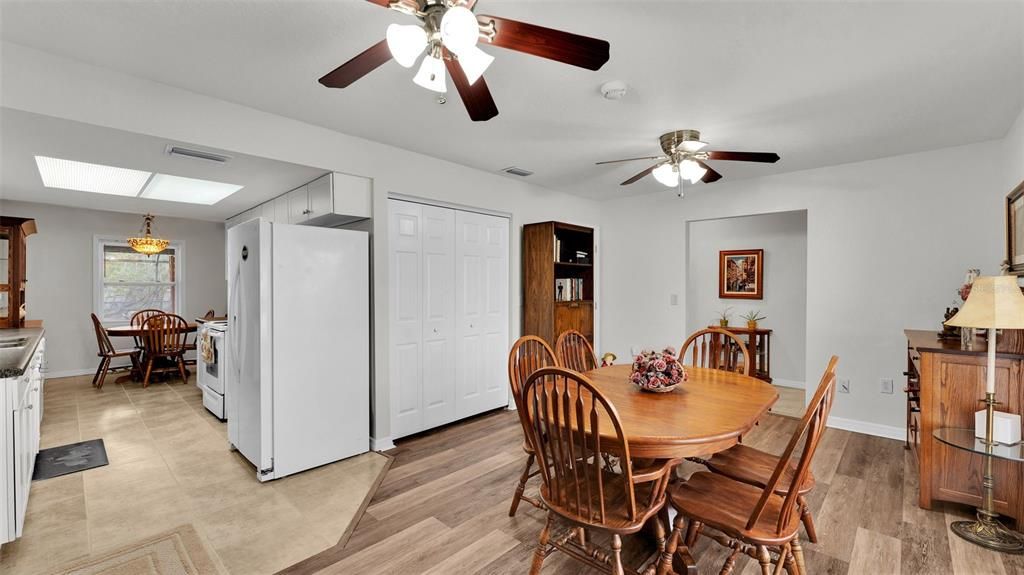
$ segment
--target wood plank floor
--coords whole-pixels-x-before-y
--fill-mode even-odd
[[[511,412],[495,412],[402,442],[388,454],[396,458],[347,544],[331,548],[283,571],[289,574],[312,573],[357,575],[383,573],[414,573],[502,575],[526,573],[545,514],[523,502],[515,519],[507,516],[510,498],[525,460],[518,418]],[[930,512],[917,507],[916,463],[899,442],[830,428],[825,434],[814,465],[818,488],[808,498],[815,514],[821,543],[803,545],[810,575],[1024,574],[1024,558],[997,554],[964,542],[949,532],[948,522],[970,514],[971,509],[950,505]],[[783,449],[796,423],[794,419],[770,414],[744,441],[751,446],[778,453]],[[694,550],[700,573],[718,573],[727,551],[703,537]],[[545,563],[544,573],[576,575],[594,571],[556,552]],[[650,538],[640,533],[624,539],[625,558],[634,565],[651,550]],[[734,573],[745,575],[759,573],[756,563],[741,555]],[[688,464],[678,472],[685,477],[699,468]],[[533,479],[527,492],[536,494],[538,479]]]

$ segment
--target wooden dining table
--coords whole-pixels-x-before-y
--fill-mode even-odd
[[[140,338],[145,336],[146,328],[140,325],[119,325],[117,326],[110,326],[105,328],[108,337],[127,337]],[[131,381],[141,381],[141,374],[136,373],[134,367],[128,374],[118,377],[114,382],[119,384]],[[196,323],[188,323],[184,331],[186,334],[196,332],[198,327]]]
[[[773,386],[751,376],[714,369],[686,366],[688,379],[671,392],[657,393],[641,390],[630,383],[631,365],[615,365],[596,369],[586,373],[587,378],[607,397],[618,413],[631,456],[643,459],[676,459],[708,456],[734,446],[778,400],[779,395]]]

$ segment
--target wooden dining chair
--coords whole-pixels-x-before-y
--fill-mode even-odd
[[[679,353],[679,361],[685,365],[737,372],[750,376],[751,366],[750,355],[746,345],[738,336],[728,330],[717,328],[706,328],[698,331],[689,336],[682,346]],[[689,355],[689,363],[686,362]]]
[[[192,339],[186,339],[186,343],[185,346],[186,352],[191,351],[197,351],[198,345],[197,346],[198,332]],[[210,309],[203,315],[202,319],[208,321],[213,319],[216,317],[215,310]],[[185,365],[197,365],[197,360],[195,359],[185,359]]]
[[[536,336],[527,335],[519,338],[513,345],[509,355],[508,364],[509,385],[519,414],[524,434],[523,449],[527,456],[526,463],[514,493],[509,512],[509,517],[515,517],[520,501],[524,500],[538,508],[543,508],[539,500],[524,495],[525,487],[528,480],[540,472],[534,469],[536,455],[529,438],[529,432],[526,426],[526,420],[522,418],[523,411],[521,403],[523,384],[532,373],[543,367],[558,365],[554,352],[545,340]]]
[[[163,310],[150,308],[137,311],[131,316],[130,323],[131,326],[137,328],[142,328],[147,320],[153,316],[165,313]],[[134,337],[136,347],[141,350],[143,349],[143,339],[140,335]]]
[[[718,473],[698,472],[669,491],[669,499],[677,514],[673,531],[658,566],[659,575],[671,572],[672,556],[682,542],[691,548],[701,533],[732,550],[720,572],[724,575],[732,573],[737,555],[742,552],[758,561],[763,575],[779,574],[782,570],[799,575],[807,574],[799,538],[801,519],[798,499],[809,474],[812,461],[823,434],[834,397],[835,387],[834,365],[838,360],[833,356],[808,409],[763,487],[739,481]],[[682,529],[685,523],[687,528],[684,542]],[[770,553],[777,549],[775,559]],[[710,528],[714,533],[705,533]]]
[[[148,318],[143,326],[143,338],[145,358],[145,366],[143,378],[143,387],[148,387],[150,375],[154,372],[178,372],[183,382],[187,384],[187,376],[184,361],[185,346],[188,324],[184,319],[177,315],[161,313]]]
[[[590,341],[581,332],[574,330],[568,330],[561,333],[556,341],[555,348],[559,364],[566,368],[580,373],[584,373],[595,369],[600,365]]]
[[[741,482],[760,487],[766,487],[773,471],[779,465],[779,457],[742,444],[738,444],[720,453],[702,463],[711,471]],[[808,471],[807,478],[799,487],[797,503],[808,538],[813,543],[818,543],[818,538],[809,505],[806,500],[806,495],[814,489],[815,483],[813,472]],[[818,386],[819,392],[834,379],[838,358],[833,355]],[[778,487],[777,494],[784,497],[788,495],[786,482],[782,482]],[[815,406],[813,402],[807,409],[805,416],[813,410]],[[795,470],[790,466],[785,473],[792,474]]]
[[[91,316],[98,347],[98,356],[102,358],[92,381],[92,386],[101,389],[104,383],[107,374],[128,369],[138,372],[140,365],[140,357],[141,351],[137,349],[116,349],[112,344],[99,318],[93,312]],[[131,366],[110,367],[112,359],[127,356],[131,362]]]
[[[548,555],[557,549],[582,562],[615,575],[623,575],[625,571],[621,556],[621,535],[636,533],[664,507],[666,490],[675,461],[661,462],[645,469],[634,469],[630,461],[630,451],[618,413],[604,395],[582,374],[559,367],[545,367],[534,372],[526,381],[522,395],[524,408],[521,412],[537,455],[542,482],[541,497],[549,512],[535,551],[530,574],[539,574]],[[611,534],[611,552],[598,548],[585,534],[589,529]],[[603,463],[605,454],[620,457],[623,463],[621,473],[609,472]],[[565,535],[551,536],[556,519],[569,525]],[[664,526],[657,537],[664,541]]]

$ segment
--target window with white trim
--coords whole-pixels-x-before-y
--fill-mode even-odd
[[[149,256],[135,252],[124,241],[108,240],[96,240],[96,300],[94,306],[98,315],[104,323],[128,323],[135,312],[145,309],[158,309],[170,313],[180,314],[183,307],[183,287],[181,283],[181,275],[183,252],[181,246],[173,242],[161,253]]]

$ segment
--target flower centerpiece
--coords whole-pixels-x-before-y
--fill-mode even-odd
[[[676,358],[675,350],[670,346],[659,352],[651,350],[644,350],[634,358],[630,381],[642,390],[661,393],[672,391],[682,382],[687,380],[688,376],[686,371]]]

